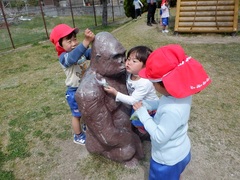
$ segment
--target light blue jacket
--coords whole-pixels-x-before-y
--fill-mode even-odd
[[[192,100],[192,96],[184,98],[178,99],[171,96],[163,96],[157,101],[144,101],[144,103],[148,105],[143,106],[136,111],[137,116],[143,124],[145,128],[149,133],[151,138],[151,142],[152,146],[151,153],[153,160],[161,164],[170,165],[174,165],[182,160],[187,156],[190,151],[191,146],[189,138],[187,134],[188,128],[188,122],[190,115],[191,104]],[[148,107],[148,110],[158,109],[153,119],[149,114],[146,107]]]

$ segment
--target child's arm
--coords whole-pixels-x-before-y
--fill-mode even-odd
[[[115,96],[117,101],[123,102],[123,103],[131,105],[139,101],[144,99],[150,91],[151,86],[150,85],[149,83],[152,83],[149,81],[145,81],[143,82],[137,86],[131,95],[127,95],[117,91],[116,89],[110,86],[108,88],[104,88],[105,91]]]
[[[85,37],[82,43],[81,43],[74,49],[70,52],[66,53],[62,53],[62,55],[60,57],[60,63],[65,67],[69,67],[74,64],[76,64],[82,55],[85,55],[86,58],[90,58],[90,55],[91,51],[88,47],[92,41],[93,41],[95,36],[93,32],[91,30],[87,29],[86,28],[85,33],[84,31]]]
[[[164,10],[168,8],[165,3],[161,6],[162,11],[163,10]]]
[[[93,40],[94,40],[95,36],[93,32],[89,29],[87,28],[84,33],[85,37],[83,41],[83,43],[84,47],[88,48],[88,47]]]
[[[104,87],[104,89],[107,93],[111,94],[116,97],[116,96],[118,92],[116,89],[110,86],[106,86],[108,87]]]

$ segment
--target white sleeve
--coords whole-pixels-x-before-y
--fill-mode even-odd
[[[120,92],[117,92],[116,99],[114,100],[119,101],[126,104],[133,105],[135,101],[133,97],[128,95],[126,95]]]
[[[116,97],[116,101],[120,101],[127,104],[132,105],[135,103],[144,99],[150,91],[152,86],[151,87],[150,81],[141,79],[137,86],[133,92],[131,96],[123,94],[119,92],[118,92]]]
[[[163,10],[167,9],[167,7],[164,3],[161,7],[162,11]]]

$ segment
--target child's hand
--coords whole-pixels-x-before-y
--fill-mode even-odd
[[[133,108],[135,111],[141,107],[142,107],[142,101],[138,102],[133,104]]]
[[[83,45],[87,48],[94,39],[95,38],[95,34],[89,29],[87,28],[84,32],[85,37],[83,41]]]
[[[117,90],[114,88],[110,86],[106,86],[108,87],[104,87],[104,89],[106,92],[115,96],[117,95]]]

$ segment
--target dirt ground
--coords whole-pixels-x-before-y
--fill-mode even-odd
[[[223,147],[221,141],[217,142],[216,146],[218,155],[214,155],[210,156],[205,146],[194,141],[192,143],[192,159],[190,163],[187,167],[183,174],[183,180],[213,180],[218,179],[235,180],[240,179],[240,170],[239,147],[231,151],[232,158],[227,157],[228,155],[227,151],[227,147]],[[61,151],[58,154],[56,158],[56,163],[60,165],[55,167],[44,179],[67,179],[76,180],[81,179],[81,172],[77,171],[78,162],[83,158],[87,157],[88,153],[85,146],[77,145],[72,142],[72,138],[68,140],[59,142],[55,142],[58,147],[60,146]],[[180,36],[168,35],[159,33],[162,39],[167,39],[171,41],[179,42],[192,43],[196,44],[199,43],[206,43],[206,45],[217,44],[240,43],[240,36],[233,36],[211,35]],[[123,175],[121,179],[128,180],[143,180],[147,179],[148,175],[148,163],[139,166],[135,173],[128,176]],[[150,156],[150,142],[144,142],[144,146],[147,158]],[[150,27],[146,26],[144,20],[141,20],[144,24],[141,25],[141,31],[147,31],[151,28],[156,28],[156,26]],[[190,134],[190,139],[194,138],[195,134]],[[234,165],[234,168],[229,167]],[[137,26],[135,30],[139,28]],[[204,132],[203,128],[202,130],[203,134]],[[213,158],[210,160],[208,159]]]

